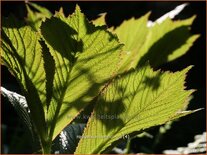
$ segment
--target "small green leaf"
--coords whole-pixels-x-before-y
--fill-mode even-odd
[[[50,18],[52,15],[52,13],[48,10],[45,8],[38,5],[34,3],[28,2],[30,3],[26,4],[27,13],[27,17],[26,20],[31,27],[35,30],[38,31],[42,22],[43,21],[47,18]],[[32,10],[30,6],[32,6],[32,8],[35,8],[38,12]]]
[[[28,4],[34,8],[40,13],[43,15],[41,16],[47,17],[48,17],[48,18],[52,16],[52,13],[46,8],[36,4],[37,3],[28,2]]]
[[[182,116],[177,112],[185,106],[187,97],[194,91],[190,90],[184,90],[184,81],[186,72],[191,68],[189,67],[179,72],[171,73],[167,72],[163,73],[159,71],[154,72],[148,65],[140,69],[122,76],[118,78],[108,86],[100,97],[96,105],[82,136],[87,138],[81,139],[75,153],[80,154],[94,154],[103,152],[115,142],[120,139],[127,137],[134,132],[138,132],[150,127],[163,124],[171,120]]]

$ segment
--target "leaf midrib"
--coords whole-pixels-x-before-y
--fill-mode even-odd
[[[66,78],[66,82],[63,88],[65,90],[63,90],[59,99],[59,101],[57,105],[56,112],[55,110],[55,115],[53,120],[54,124],[52,122],[52,124],[49,136],[52,140],[53,139],[53,135],[55,130],[55,127],[57,123],[59,114],[60,113],[60,109],[61,109],[64,98],[65,98],[66,92],[68,90],[70,83],[70,81],[71,73],[75,65],[77,64],[78,60],[73,64],[70,64],[70,65],[69,69],[70,67],[69,73],[68,73]],[[80,32],[79,27],[80,22],[79,19],[79,15],[78,18],[78,27],[76,31],[78,32],[77,38],[78,42],[80,40],[79,36],[80,34],[79,30]],[[76,45],[76,51],[78,51],[78,47]],[[73,120],[72,118],[69,123],[68,121],[68,124]],[[56,59],[58,59],[58,56],[56,56]],[[65,65],[65,66],[67,70],[67,66]],[[55,52],[54,52],[55,54],[57,53]],[[64,61],[64,65],[65,63]],[[60,79],[59,81],[61,81]],[[57,72],[56,73],[57,75]]]

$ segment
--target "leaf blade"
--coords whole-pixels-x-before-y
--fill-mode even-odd
[[[123,52],[121,68],[120,69],[120,74],[133,68],[139,67],[143,65],[148,61],[153,68],[156,68],[163,64],[174,60],[180,57],[186,53],[197,39],[198,39],[199,35],[190,33],[190,27],[196,16],[183,20],[173,21],[172,19],[168,18],[160,23],[156,23],[151,27],[147,27],[148,17],[149,17],[149,13],[137,19],[132,18],[129,20],[123,22],[120,26],[113,30],[113,32],[117,33],[118,37],[119,37],[121,42],[125,44],[125,47]]]
[[[46,140],[46,127],[44,109],[44,104],[43,104],[46,99],[46,93],[44,88],[45,80],[45,76],[43,64],[43,59],[41,53],[41,47],[39,43],[39,35],[35,32],[28,26],[23,25],[20,21],[17,21],[14,17],[10,17],[7,19],[3,18],[2,27],[2,49],[1,56],[3,65],[7,66],[10,71],[17,79],[21,87],[28,104],[29,108],[31,112],[31,118],[38,133],[42,140]]]
[[[189,90],[189,91],[184,90],[184,81],[186,72],[190,69],[189,67],[180,72],[172,73],[167,73],[153,72],[149,67],[145,67],[120,78],[107,88],[105,93],[101,96],[99,102],[95,108],[93,113],[83,134],[84,137],[90,136],[94,138],[89,138],[81,139],[75,153],[79,154],[84,153],[100,153],[102,152],[119,139],[126,135],[143,130],[152,126],[159,125],[163,124],[172,119],[178,117],[174,117],[177,113],[177,111],[183,108],[188,97],[193,91]],[[160,76],[160,86],[155,89],[152,87],[156,85],[156,80],[157,76]],[[103,115],[108,115],[108,118],[114,116],[114,119],[100,119]],[[146,82],[147,78],[153,78],[150,80]],[[152,84],[151,86],[147,86],[148,84]],[[176,96],[176,102],[174,99]]]
[[[79,113],[99,92],[101,88],[101,85],[111,78],[115,73],[119,59],[120,49],[122,45],[118,43],[118,39],[110,33],[106,31],[104,27],[96,27],[87,21],[87,20],[81,12],[79,7],[76,7],[75,13],[67,18],[61,13],[58,13],[53,17],[42,24],[41,29],[42,35],[55,61],[56,67],[54,79],[54,96],[52,105],[56,105],[56,107],[52,106],[49,112],[51,115],[51,120],[58,121],[54,130],[53,140],[59,132],[63,129],[66,124],[71,122]],[[57,114],[52,113],[52,109]],[[61,38],[57,39],[60,36],[61,34]]]
[[[173,21],[169,18],[162,22],[161,24],[157,23],[152,27],[149,28],[149,33],[145,43],[139,52],[140,57],[137,61],[137,67],[144,65],[146,61],[149,61],[151,66],[155,68],[156,68],[163,64],[174,60],[185,54],[190,48],[199,36],[198,34],[193,35],[191,34],[189,29],[191,25],[195,18],[195,16],[192,17],[184,20]]]

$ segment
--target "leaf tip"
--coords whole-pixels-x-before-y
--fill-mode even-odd
[[[65,19],[65,16],[64,11],[62,7],[60,7],[59,11],[55,11],[54,17],[59,17],[63,16]]]
[[[75,7],[75,12],[81,12],[81,11],[80,7],[77,3]]]
[[[149,19],[150,14],[151,16],[152,11],[148,11],[150,12],[146,12],[148,13],[144,16],[147,16]]]
[[[188,71],[189,73],[189,69],[190,71],[194,66],[195,65],[191,65],[187,67],[182,70],[182,71],[185,75]]]

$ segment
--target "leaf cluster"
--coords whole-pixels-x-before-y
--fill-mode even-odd
[[[183,111],[189,102],[188,99],[194,90],[185,90],[185,76],[191,66],[175,73],[158,71],[153,71],[152,68],[156,68],[185,54],[199,35],[191,35],[189,28],[195,17],[184,20],[174,21],[168,18],[161,23],[157,23],[149,28],[147,24],[150,13],[148,13],[137,20],[133,18],[123,22],[118,28],[107,28],[104,18],[104,15],[93,21],[88,20],[77,5],[73,14],[66,17],[61,9],[53,15],[48,10],[30,2],[27,6],[28,14],[26,23],[18,21],[14,16],[3,18],[2,25],[2,30],[1,63],[6,66],[17,79],[25,96],[21,96],[26,104],[27,109],[19,103],[16,95],[9,93],[6,89],[2,89],[3,94],[9,98],[14,105],[20,111],[20,115],[24,118],[32,133],[38,136],[41,148],[43,153],[50,153],[57,148],[61,153],[92,154],[107,152],[119,141],[128,136],[133,136],[150,127],[160,125],[196,111]],[[61,146],[55,145],[56,148],[52,148],[52,143],[61,140]],[[38,11],[33,11],[31,7],[35,8]],[[85,119],[82,119],[84,116],[89,116]],[[81,120],[76,119],[80,116]]]

